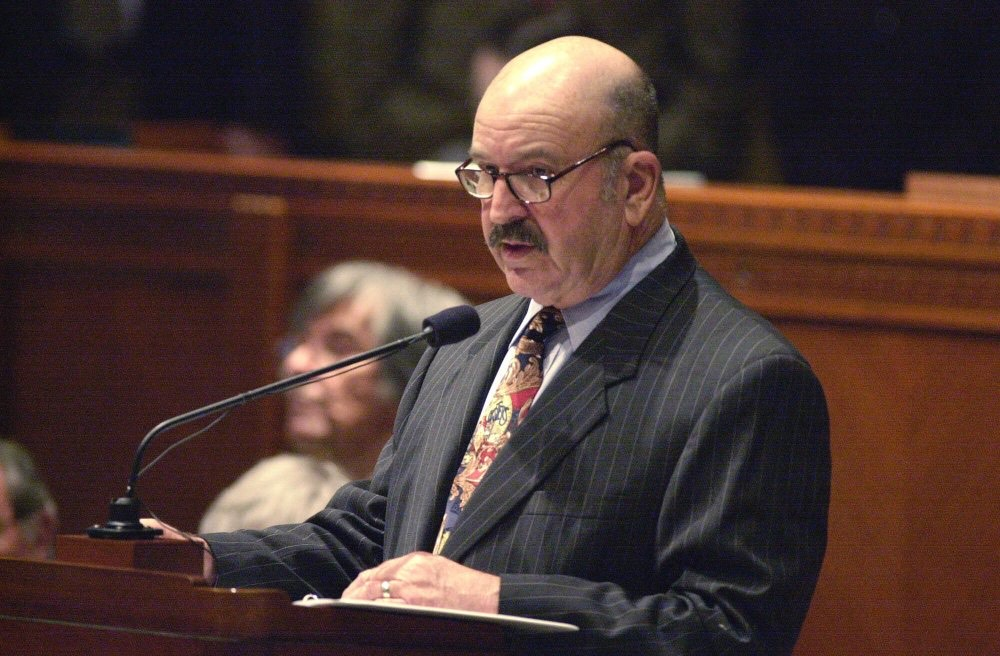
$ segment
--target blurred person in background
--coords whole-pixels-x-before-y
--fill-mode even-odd
[[[301,521],[325,506],[335,491],[345,483],[370,477],[379,453],[390,435],[401,393],[422,352],[423,344],[414,344],[386,359],[351,368],[287,392],[284,436],[290,451],[263,459],[246,472],[213,502],[198,527],[201,532],[256,528]],[[323,271],[312,280],[297,301],[290,318],[290,334],[281,363],[282,377],[304,373],[421,331],[423,318],[466,301],[450,288],[424,280],[403,269],[369,261],[348,261]]]
[[[55,556],[55,544],[58,527],[58,515],[56,505],[40,476],[30,454],[18,443],[5,439],[0,439],[0,556],[36,559],[49,559]]]

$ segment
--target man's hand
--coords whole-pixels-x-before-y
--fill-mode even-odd
[[[415,552],[402,557],[390,560],[374,568],[362,572],[343,593],[342,598],[368,600],[396,600],[411,604],[497,614],[499,606],[500,577],[469,568],[443,557],[423,552]]]
[[[192,541],[192,540],[201,544],[205,542],[199,537],[195,535],[182,532],[158,520],[150,518],[141,518],[140,523],[146,527],[159,529],[163,531],[163,535],[158,537],[165,539]]]

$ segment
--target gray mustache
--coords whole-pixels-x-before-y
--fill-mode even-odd
[[[543,253],[547,253],[547,243],[543,235],[525,220],[521,220],[495,225],[490,232],[488,239],[489,248],[496,248],[503,241],[508,240],[526,243],[536,248]]]

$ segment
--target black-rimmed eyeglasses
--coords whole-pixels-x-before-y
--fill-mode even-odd
[[[616,148],[624,146],[637,150],[633,143],[625,138],[608,144],[591,154],[554,174],[527,171],[502,173],[494,167],[480,168],[469,168],[472,158],[467,160],[454,171],[464,189],[475,198],[484,199],[491,198],[494,192],[496,180],[503,177],[511,192],[520,202],[528,204],[545,202],[551,198],[551,186],[553,182],[586,163]]]

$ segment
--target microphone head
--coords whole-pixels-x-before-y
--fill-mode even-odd
[[[424,331],[427,335],[426,339],[430,346],[435,347],[456,343],[469,337],[476,333],[480,327],[480,319],[477,311],[469,305],[462,305],[446,309],[424,319],[423,323]]]

